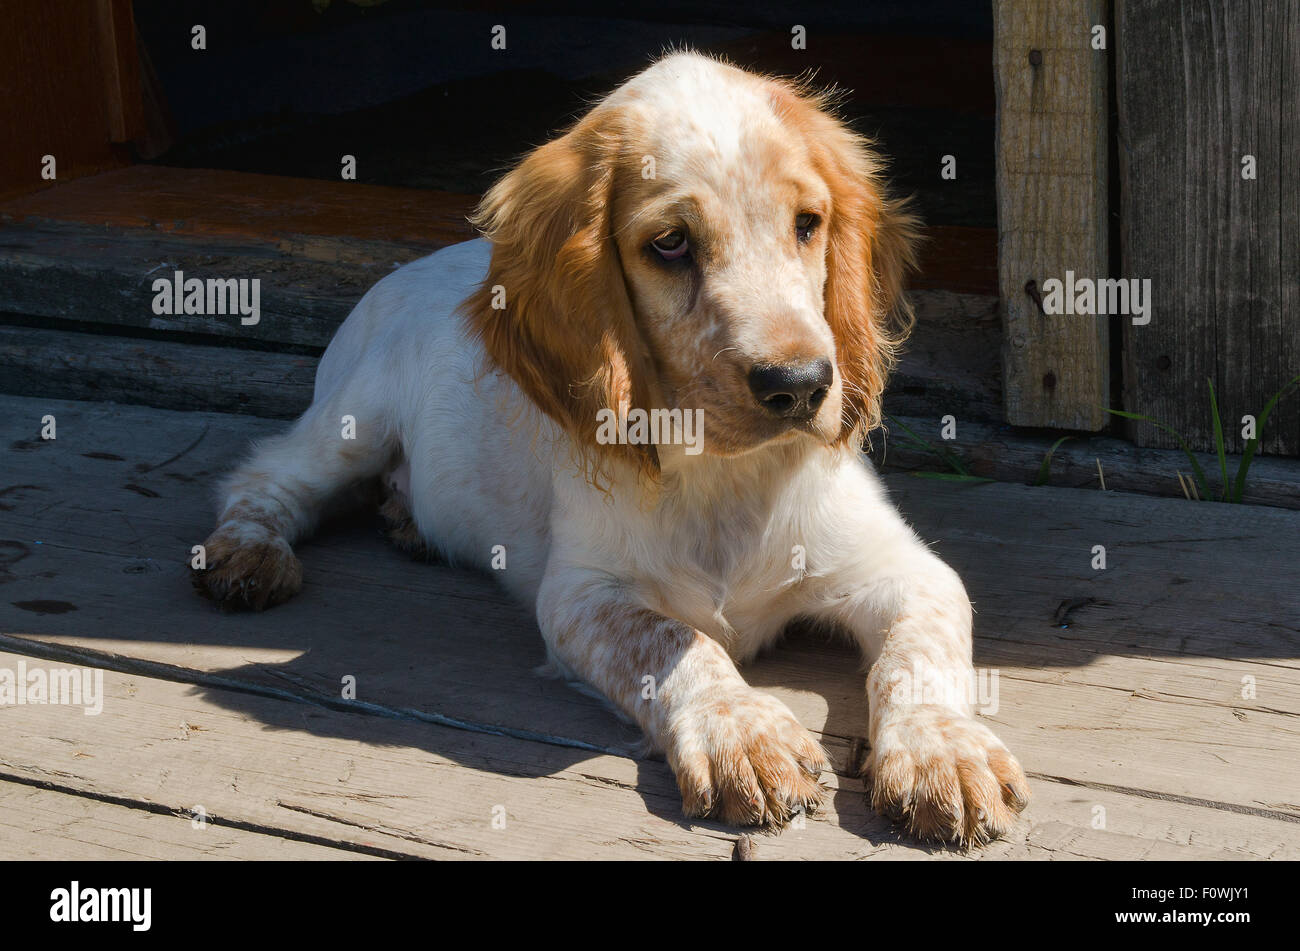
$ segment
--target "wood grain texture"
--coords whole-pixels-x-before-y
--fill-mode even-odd
[[[930,289],[975,295],[996,296],[999,292],[998,253],[998,235],[994,229],[956,226],[932,226],[925,228],[918,271],[910,280],[909,287],[916,289]]]
[[[171,409],[247,414],[274,419],[294,419],[310,405],[318,357],[154,339],[142,339],[23,326],[0,326],[0,393],[58,399],[98,400]],[[1001,411],[993,340],[998,336],[995,298],[917,290],[911,295],[918,313],[918,327],[886,392],[885,410],[902,424],[873,435],[873,461],[894,470],[947,470],[933,452],[908,445],[902,425],[959,455],[974,475],[1008,482],[1033,483],[1055,437],[1021,432],[991,423]],[[1055,448],[1049,472],[1050,485],[1100,488],[1132,492],[1183,497],[1177,475],[1191,473],[1182,451],[1136,447],[1117,438],[1097,436],[1072,439]],[[1248,503],[1300,509],[1300,460],[1263,456],[1252,463],[1244,497]],[[949,444],[941,440],[942,416],[957,415],[957,438]],[[1199,463],[1217,485],[1215,458],[1200,452]],[[1231,456],[1228,470],[1235,473],[1240,457]],[[347,302],[339,301],[339,313],[346,313]]]
[[[198,789],[213,813],[254,826],[416,855],[727,857],[735,830],[680,820],[671,778],[662,763],[628,758],[635,736],[593,699],[531,673],[544,654],[530,616],[482,575],[408,560],[384,544],[368,520],[333,527],[301,548],[307,582],[300,597],[264,615],[223,615],[190,592],[184,562],[210,526],[210,485],[250,441],[282,425],[250,418],[6,397],[0,400],[0,446],[6,446],[0,512],[0,647],[20,655],[115,670],[112,716],[86,717],[0,708],[9,738],[0,771],[33,779],[57,771],[72,790],[185,809]],[[1297,604],[1300,513],[1151,499],[1115,493],[1005,485],[969,486],[894,476],[890,491],[921,532],[963,576],[976,603],[976,663],[1000,671],[999,709],[988,717],[1030,770],[1036,798],[1023,829],[980,857],[1300,856],[1300,809],[1289,764],[1300,754]],[[863,807],[861,785],[848,768],[854,739],[864,735],[867,711],[856,657],[849,647],[802,634],[744,670],[751,683],[780,697],[826,743],[836,767],[831,811],[803,831],[760,842],[761,857],[926,857]],[[530,835],[493,838],[481,816],[483,803],[503,803]],[[59,439],[45,443],[34,436],[44,413],[57,416]],[[340,699],[342,675],[357,677],[358,702]],[[1090,569],[1093,544],[1107,545],[1108,570]],[[1108,816],[1106,829],[1092,828],[1099,804]]]
[[[973,475],[1010,483],[1033,484],[1037,480],[1045,457],[1052,451],[1047,485],[1138,493],[1185,498],[1177,476],[1191,474],[1188,458],[1181,450],[1139,448],[1122,439],[1106,436],[1078,436],[1055,447],[1055,434],[1039,435],[1014,431],[1008,427],[963,420],[957,424],[955,440],[943,442],[941,416],[934,414],[927,417],[896,416],[900,423],[959,457]],[[1243,497],[1246,503],[1300,509],[1300,460],[1281,457],[1264,457],[1253,460]],[[894,470],[948,473],[951,468],[931,451],[911,444],[899,426],[892,426],[892,435],[873,435],[872,459],[879,465]],[[1215,486],[1217,459],[1205,452],[1195,455]],[[1229,456],[1229,472],[1235,472],[1240,457]]]
[[[476,196],[195,170],[138,167],[0,204],[0,310],[45,322],[44,329],[0,330],[0,389],[10,393],[124,401],[171,408],[242,412],[287,419],[301,413],[310,399],[309,357],[278,361],[264,350],[320,353],[364,292],[399,265],[472,235],[464,219]],[[918,320],[890,389],[895,413],[941,412],[989,422],[1002,417],[996,305],[996,236],[990,228],[929,228],[922,270],[910,294]],[[153,314],[152,280],[178,271],[189,277],[252,278],[261,281],[261,320],[249,327],[230,317]],[[193,349],[208,336],[226,345],[259,347],[242,365],[239,352]],[[101,333],[118,329],[148,332],[147,340],[56,334],[65,329]]]
[[[300,839],[319,846],[333,839],[333,857],[401,857],[443,859],[729,859],[739,830],[706,821],[682,819],[675,785],[666,765],[388,718],[378,719],[277,699],[209,689],[132,672],[105,672],[105,712],[89,718],[72,706],[12,707],[5,714],[11,742],[0,756],[0,769],[28,784],[56,772],[60,789],[26,803],[26,816],[70,811],[91,796],[138,804],[135,812],[175,813],[144,853],[192,851],[191,858],[212,858],[212,843],[249,827],[284,837],[282,857],[302,857]],[[1287,822],[1231,813],[1221,820],[1205,808],[1142,799],[1039,780],[1033,807],[1053,817],[1024,823],[1016,834],[970,855],[901,842],[885,822],[872,815],[855,783],[831,774],[828,809],[778,836],[758,836],[760,860],[805,859],[1234,859],[1298,854]],[[0,846],[0,858],[20,856],[31,832]],[[0,652],[0,667],[42,663],[26,655]],[[207,830],[191,830],[190,816],[199,806],[210,819]],[[1106,828],[1093,828],[1098,805],[1104,810]],[[51,848],[66,855],[73,843],[60,842]],[[61,831],[57,825],[46,834],[57,843]],[[259,858],[277,857],[268,845]]]
[[[1024,288],[1032,280],[1041,289],[1047,279],[1065,280],[1067,271],[1094,279],[1107,276],[1107,52],[1091,49],[1091,28],[1106,21],[1106,0],[995,0],[993,5],[995,34],[994,59],[997,90],[997,171],[1000,289],[1003,302],[1003,356],[1006,420],[1012,424],[1095,431],[1108,423],[1109,377],[1108,326],[1106,317],[1043,314]]]
[[[937,35],[904,35],[883,31],[858,32],[850,28],[814,30],[811,50],[793,50],[788,29],[762,32],[720,44],[719,51],[741,67],[796,77],[808,71],[810,56],[817,60],[816,83],[851,90],[854,101],[915,109],[931,109],[992,116],[996,108],[990,81],[990,44],[987,39]]]
[[[111,142],[126,143],[142,134],[145,126],[140,71],[140,60],[136,44],[136,33],[131,0],[95,0],[95,19],[100,42],[103,89]]]
[[[97,799],[91,791],[64,792],[40,784],[40,778],[29,783],[0,781],[0,858],[38,861],[207,860],[227,861],[238,860],[314,861],[346,859],[375,861],[376,856],[287,837],[280,830],[254,831],[209,823],[195,827],[189,815],[145,808],[147,804],[132,800],[129,805]]]
[[[342,321],[368,288],[401,264],[426,254],[428,249],[342,238],[284,238],[278,247],[228,238],[197,241],[144,229],[121,230],[17,225],[0,230],[0,310],[37,317],[150,330],[163,334],[217,337],[236,344],[250,341],[324,349]],[[256,325],[242,325],[238,316],[156,315],[152,309],[152,280],[179,270],[189,277],[259,279],[261,320]]]
[[[1197,449],[1214,448],[1208,379],[1214,382],[1230,451],[1241,451],[1242,415],[1258,415],[1271,395],[1300,371],[1300,5],[1286,0],[1225,1],[1117,0],[1117,83],[1122,193],[1122,238],[1125,275],[1152,280],[1154,308],[1150,324],[1125,327],[1124,408],[1153,417],[1178,431]],[[1262,437],[1262,452],[1300,454],[1300,396],[1294,395],[1274,412]],[[1175,438],[1146,423],[1133,423],[1130,432],[1139,445],[1175,446]],[[1257,178],[1242,179],[1242,159],[1254,155]]]
[[[71,183],[61,188],[0,202],[0,216],[20,221],[27,219],[78,222],[104,228],[126,228],[275,243],[282,238],[305,235],[405,244],[430,250],[474,236],[464,217],[472,210],[477,197],[420,189],[395,188],[340,181],[333,183],[287,177],[226,171],[138,165]]]
[[[21,395],[96,400],[199,411],[243,413],[261,417],[291,419],[301,414],[311,403],[318,357],[265,351],[51,329],[0,325],[0,390]]]
[[[117,73],[119,65],[104,58],[118,49],[104,44],[96,7],[85,0],[11,0],[4,6],[4,28],[0,33],[0,129],[4,143],[0,151],[0,199],[70,183],[75,179],[129,164],[129,150],[114,142],[109,96],[105,93],[105,75]],[[57,180],[42,179],[42,160],[45,155],[55,156]],[[114,0],[115,7],[130,7],[122,0]]]
[[[105,335],[102,327],[86,322],[45,321],[45,326],[0,325],[0,393],[123,402],[175,409],[241,413],[274,418],[294,418],[309,406],[313,392],[316,355],[363,292],[348,266],[260,259],[256,267],[279,264],[267,284],[263,322],[268,333],[290,333],[311,347],[310,355],[231,347],[248,330],[232,318],[151,319],[148,337]],[[918,289],[910,294],[918,322],[887,392],[887,408],[894,414],[956,414],[962,419],[994,421],[1000,417],[1001,405],[996,349],[999,336],[995,297]],[[91,265],[89,253],[85,269],[69,260],[50,273],[68,306],[56,306],[48,287],[40,303],[61,314],[119,318],[128,326],[139,317],[138,266],[122,272]],[[224,331],[224,339],[201,344],[192,327]],[[175,324],[192,329],[187,333],[159,329]],[[77,301],[78,290],[93,296]],[[191,257],[196,268],[206,259]]]

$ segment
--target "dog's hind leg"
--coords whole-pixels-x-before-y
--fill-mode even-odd
[[[291,546],[312,530],[328,504],[355,483],[378,475],[387,469],[398,450],[398,439],[383,414],[373,408],[383,404],[357,387],[345,386],[312,405],[288,432],[256,443],[251,458],[223,482],[217,527],[204,543],[206,568],[193,570],[193,581],[200,592],[227,608],[260,610],[288,599],[300,589],[303,570]]]
[[[435,554],[420,533],[415,522],[410,501],[410,463],[404,460],[397,468],[385,475],[383,485],[385,497],[378,511],[386,523],[385,535],[392,544],[417,560],[434,560]]]

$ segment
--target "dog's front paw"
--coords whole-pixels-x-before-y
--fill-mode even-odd
[[[811,812],[821,803],[825,792],[817,777],[830,765],[822,746],[780,701],[745,686],[710,691],[706,696],[693,700],[669,719],[667,757],[676,775],[686,815],[697,817],[709,816],[736,825],[784,825],[796,812]]]
[[[1019,763],[992,731],[978,721],[937,707],[919,706],[885,712],[875,735],[867,765],[867,782],[873,807],[879,812],[904,823],[909,833],[922,839],[956,843],[964,846],[981,845],[1010,831],[1029,798],[1028,784]]]
[[[257,523],[234,521],[222,524],[204,543],[206,568],[191,568],[191,578],[197,590],[227,610],[261,610],[287,600],[300,590],[302,582],[301,564],[286,540]]]

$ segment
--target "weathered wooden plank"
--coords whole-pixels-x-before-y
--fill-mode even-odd
[[[139,55],[136,44],[136,30],[131,2],[127,0],[96,0],[94,14],[99,41],[99,57],[110,138],[113,143],[126,143],[144,132],[143,100],[141,96]]]
[[[263,860],[302,861],[376,858],[363,853],[341,850],[274,834],[211,824],[195,826],[191,816],[166,814],[28,784],[0,781],[0,859],[101,861],[116,860]]]
[[[77,332],[71,330],[0,325],[0,389],[13,394],[117,402],[208,412],[241,413],[273,418],[297,418],[311,403],[318,357],[152,339]]]
[[[665,765],[394,719],[367,717],[284,701],[192,687],[133,674],[105,676],[105,714],[89,717],[73,706],[1,707],[7,740],[0,769],[23,778],[57,775],[63,785],[107,796],[127,797],[187,813],[200,806],[216,825],[228,820],[298,834],[335,836],[342,847],[392,849],[429,858],[729,858],[736,833],[715,824],[683,821],[677,789]],[[891,838],[887,825],[870,815],[860,795],[847,797],[853,831],[833,811],[763,849],[769,857],[857,856],[873,851],[871,841]],[[0,653],[0,665],[14,669],[21,657]],[[906,855],[910,848],[891,844],[885,853]],[[504,828],[493,827],[494,810],[505,819]]]
[[[474,576],[450,578],[422,565],[430,580],[415,579],[356,539],[335,554],[339,561],[367,561],[386,583],[343,573],[308,547],[308,588],[293,607],[252,620],[211,617],[183,600],[188,594],[181,572],[165,569],[152,576],[141,560],[73,551],[54,538],[23,574],[24,608],[4,612],[4,630],[47,642],[113,652],[128,668],[133,657],[203,672],[219,681],[288,690],[324,703],[337,701],[343,676],[356,677],[360,698],[397,714],[623,750],[636,738],[598,704],[557,684],[538,681],[530,672],[544,657],[525,612],[500,603],[486,580],[477,599]],[[1058,648],[1050,615],[1057,601],[1037,590],[1025,591],[1031,606],[1045,616],[1011,617],[991,605],[983,579],[966,574],[981,610],[978,663],[1000,672],[1000,708],[992,718],[1029,768],[1043,774],[1300,814],[1294,799],[1295,777],[1278,773],[1278,764],[1296,756],[1295,710],[1300,707],[1300,685],[1274,661],[1199,660],[1195,654],[1208,648],[1206,633],[1194,630],[1166,634],[1164,648],[1136,647],[1080,611]],[[865,733],[867,716],[855,655],[844,646],[795,642],[746,669],[750,681],[774,692],[825,735],[835,760],[844,766],[851,740]],[[37,570],[54,572],[58,578],[24,583]],[[74,570],[87,577],[72,591],[65,580]],[[1168,654],[1184,638],[1189,644],[1187,656]],[[1254,698],[1242,698],[1245,677],[1253,679]],[[1123,620],[1132,606],[1120,604],[1112,613]],[[1100,625],[1102,635],[1098,648],[1087,643]],[[1159,644],[1159,635],[1149,634],[1138,642]],[[448,581],[456,584],[458,597],[447,595]],[[149,528],[133,517],[133,528]]]
[[[1052,450],[1047,483],[1055,486],[1102,489],[1115,490],[1185,498],[1177,475],[1192,476],[1192,469],[1183,451],[1135,447],[1125,440],[1102,436],[1077,436],[1052,449],[1056,441],[1053,435],[1034,435],[960,418],[953,441],[942,440],[942,416],[933,413],[927,418],[899,415],[886,434],[873,434],[872,460],[889,471],[896,469],[951,473],[948,464],[930,449],[914,445],[901,426],[906,426],[932,444],[956,455],[973,475],[1006,482],[1035,483],[1045,457]],[[1244,494],[1246,503],[1300,509],[1300,461],[1279,457],[1255,457],[1250,467]],[[1217,457],[1204,453],[1195,454],[1214,487],[1219,484]],[[1228,456],[1229,477],[1234,479],[1241,456]],[[886,411],[893,405],[887,396]]]
[[[167,340],[121,337],[44,327],[0,326],[0,393],[61,399],[108,401],[205,412],[242,413],[277,419],[295,419],[311,402],[317,356],[218,347]],[[1003,481],[1033,482],[1054,438],[1023,434],[979,420],[997,418],[1001,412],[994,351],[987,343],[998,335],[995,299],[940,291],[918,291],[911,294],[918,311],[918,327],[886,392],[885,409],[898,422],[890,433],[873,434],[873,460],[889,469],[945,469],[935,453],[908,445],[902,425],[961,456],[974,474]],[[1121,439],[1081,436],[1058,447],[1051,458],[1050,484],[1074,487],[1100,487],[1098,463],[1107,488],[1181,497],[1178,473],[1191,474],[1182,451],[1136,448]],[[1255,503],[1300,509],[1300,463],[1282,457],[1257,457],[1252,465],[1244,499]],[[953,414],[958,421],[954,441],[941,439],[942,417]],[[1217,485],[1217,460],[1202,452],[1199,463]],[[1239,456],[1229,458],[1229,471],[1235,474]]]
[[[6,91],[0,98],[0,129],[4,129],[5,147],[0,150],[0,199],[17,195],[125,165],[130,162],[129,150],[110,141],[109,105],[106,100],[97,20],[84,2],[69,0],[15,0],[5,6],[6,29],[0,35],[0,87]],[[57,179],[53,181],[43,176],[45,155],[55,156]]]
[[[997,233],[994,229],[956,226],[930,226],[925,229],[924,239],[919,250],[920,257],[918,271],[909,281],[909,286],[915,289],[943,290],[955,293],[997,297],[999,292],[998,275]]]
[[[1004,322],[1003,364],[1006,419],[1012,424],[1096,431],[1109,422],[1103,408],[1109,397],[1108,323],[1105,317],[1045,315],[1025,289],[1031,280],[1040,290],[1048,279],[1066,280],[1066,271],[1095,280],[1107,275],[1107,53],[1091,48],[1092,26],[1105,23],[1106,0],[995,0],[994,5],[994,60],[998,106],[997,173],[1000,284]]]
[[[0,224],[0,310],[27,316],[150,330],[167,334],[216,336],[233,343],[252,341],[323,349],[364,291],[396,267],[441,246],[425,243],[347,237],[300,235],[257,241],[240,235],[96,224],[88,213],[86,222],[42,220]],[[988,283],[974,264],[962,265],[954,278],[952,259],[974,258],[984,261],[987,242],[967,234],[985,235],[981,229],[938,229],[926,248],[932,264],[911,295],[918,321],[907,352],[932,354],[948,343],[955,345],[933,369],[905,356],[902,374],[921,375],[937,388],[946,374],[957,381],[945,384],[948,411],[989,419],[1000,418],[999,374],[994,354],[997,337],[996,299],[987,287],[980,293],[960,292],[962,286],[984,287]],[[152,281],[180,270],[186,277],[256,278],[261,281],[261,319],[257,325],[243,325],[237,316],[154,315]],[[983,268],[993,268],[991,254]],[[995,401],[998,415],[989,415]]]
[[[476,196],[182,169],[134,168],[69,187],[0,204],[0,310],[103,333],[109,325],[146,330],[160,339],[151,355],[140,344],[6,332],[7,392],[42,393],[69,398],[115,399],[185,409],[242,411],[287,418],[304,410],[310,388],[266,378],[274,361],[265,355],[248,358],[257,371],[247,386],[238,379],[238,354],[208,352],[186,369],[181,365],[201,352],[168,346],[216,336],[225,344],[287,345],[297,351],[322,351],[361,294],[393,268],[445,244],[472,236],[463,221]],[[997,338],[995,236],[989,228],[930,228],[912,298],[919,321],[892,389],[901,407],[918,413],[941,408],[976,420],[1001,418],[1000,373],[994,355]],[[154,315],[152,281],[180,271],[188,277],[255,278],[261,282],[261,320],[248,326],[234,316]],[[29,360],[54,365],[43,389],[35,390]],[[139,386],[131,377],[131,356],[141,356]],[[169,400],[169,382],[177,371],[184,373]],[[288,370],[300,382],[302,364],[295,360]],[[276,406],[276,392],[286,393],[284,406]]]
[[[1294,674],[1297,630],[1285,619],[1294,614],[1296,514],[1014,486],[971,487],[904,479],[890,483],[921,529],[962,572],[977,604],[977,660],[1001,670],[1003,693],[996,722],[1035,773],[1291,814],[1294,783],[1276,764],[1295,760],[1300,687]],[[10,581],[24,592],[0,612],[0,631],[165,664],[260,687],[297,691],[320,702],[337,697],[342,674],[356,675],[364,698],[402,715],[452,719],[614,749],[632,740],[595,702],[529,674],[542,652],[527,612],[508,603],[487,578],[406,561],[372,536],[334,532],[303,548],[308,587],[293,603],[256,617],[223,617],[189,593],[182,561],[208,528],[205,494],[211,477],[268,424],[228,417],[6,400],[10,436],[33,432],[41,412],[56,412],[62,441],[14,440],[6,469],[15,483],[0,501]],[[759,662],[746,675],[783,698],[824,736],[840,764],[867,721],[861,679],[846,647],[794,645]],[[1111,568],[1095,573],[1089,566],[1092,544],[1106,544]],[[1256,699],[1240,696],[1246,675],[1257,681]]]
[[[399,244],[431,250],[474,236],[466,220],[477,197],[423,189],[409,189],[208,169],[191,169],[144,165],[117,170],[40,192],[0,202],[0,217],[16,221],[71,222],[112,229],[143,230],[276,245],[282,240],[305,237]]]
[[[984,37],[930,35],[901,35],[896,32],[845,24],[833,30],[819,29],[812,31],[819,68],[816,82],[851,90],[853,103],[884,105],[893,108],[934,109],[992,117],[996,109],[990,79],[990,41]],[[788,29],[756,32],[718,46],[727,57],[742,66],[790,76],[800,75],[808,69],[809,51],[792,47]]]
[[[908,294],[916,313],[916,325],[903,350],[898,367],[889,379],[885,397],[886,411],[892,415],[918,416],[931,414],[935,419],[951,414],[960,419],[996,423],[1002,420],[1002,375],[999,357],[1001,326],[996,296],[957,293],[941,290],[915,290]]]
[[[1149,325],[1125,324],[1124,408],[1153,417],[1178,431],[1197,449],[1214,447],[1208,378],[1214,382],[1230,451],[1242,450],[1242,415],[1259,415],[1270,395],[1300,372],[1300,277],[1300,111],[1295,90],[1300,87],[1300,6],[1284,0],[1179,3],[1175,0],[1117,0],[1117,85],[1122,193],[1121,225],[1125,276],[1151,280],[1153,309]],[[1264,452],[1300,454],[1300,403],[1295,395],[1274,414],[1261,438]],[[1130,429],[1139,445],[1174,446],[1175,438],[1148,424],[1135,422]],[[1244,178],[1246,155],[1254,159],[1254,178]]]
[[[56,779],[63,788],[107,798],[128,799],[185,816],[202,807],[212,827],[252,825],[271,834],[337,838],[339,849],[369,854],[385,850],[432,858],[730,858],[737,831],[716,824],[683,820],[674,782],[665,765],[390,718],[374,718],[274,699],[193,687],[132,673],[106,673],[104,714],[89,717],[70,705],[0,707],[8,739],[0,763],[6,774],[28,781]],[[1107,790],[1086,790],[1042,780],[1036,784],[1040,798],[1015,834],[971,856],[899,842],[896,832],[869,811],[857,785],[830,774],[827,809],[781,835],[758,837],[758,858],[1055,858],[1234,858],[1295,853],[1299,837],[1293,824],[1243,814],[1226,817],[1192,806],[1141,801]],[[38,660],[0,652],[0,667]],[[1142,835],[1142,824],[1154,825],[1160,835]],[[1052,818],[1035,821],[1040,809]]]
[[[17,225],[0,228],[0,310],[37,317],[147,329],[164,333],[221,337],[230,342],[258,341],[322,349],[365,291],[397,266],[423,255],[427,250],[392,244],[380,245],[334,239],[313,239],[310,249],[299,239],[287,239],[280,249],[226,239],[198,241],[143,229],[113,230],[60,225],[54,228]],[[154,279],[173,276],[179,270],[187,277],[260,280],[260,318],[256,324],[244,325],[238,315],[156,315],[152,309]]]
[[[189,319],[179,323],[192,333],[196,326],[225,333],[221,348],[192,342],[203,339],[179,333],[181,340],[155,336],[173,323],[167,319],[149,320],[149,337],[118,337],[84,322],[36,327],[0,325],[0,393],[123,402],[173,409],[241,413],[274,418],[295,418],[311,404],[316,356],[251,350],[229,344],[251,341],[237,319]],[[910,295],[917,313],[917,326],[887,393],[892,412],[958,414],[964,419],[997,420],[1002,412],[996,346],[999,336],[995,297],[919,289]],[[321,348],[364,290],[343,266],[288,262],[278,262],[277,292],[264,316],[265,333],[290,335]],[[93,290],[76,279],[73,268],[63,267],[54,277],[67,306],[58,306],[49,289],[25,304],[60,312],[54,316],[80,315],[108,319],[112,314],[139,322],[142,294],[128,290],[111,276],[97,270]],[[89,313],[79,295],[88,292],[106,305]]]

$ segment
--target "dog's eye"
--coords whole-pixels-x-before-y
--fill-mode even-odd
[[[801,213],[795,217],[795,227],[797,239],[802,243],[810,239],[812,235],[820,223],[820,217],[812,213]]]
[[[670,229],[657,236],[652,240],[651,245],[658,254],[665,260],[676,260],[687,253],[689,245],[686,233],[680,229]]]

